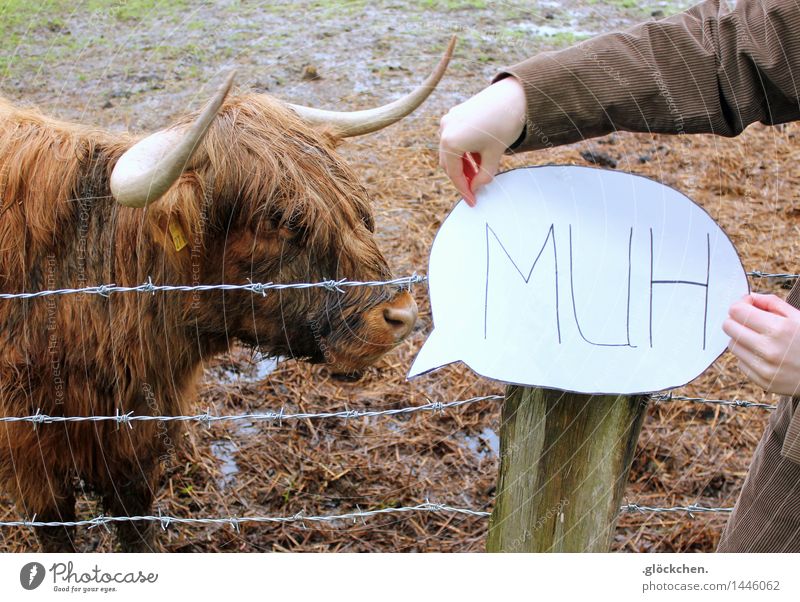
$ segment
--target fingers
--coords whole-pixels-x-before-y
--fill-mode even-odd
[[[748,379],[766,391],[770,388],[771,382],[762,376],[748,364],[744,361],[740,360],[738,363],[739,368]]]
[[[798,310],[776,295],[768,295],[753,293],[748,296],[753,306],[767,312],[785,317],[790,317],[794,315],[800,314]]]
[[[751,347],[739,341],[732,340],[728,347],[730,350],[739,361],[739,366],[748,378],[763,388],[768,388],[771,384],[771,380],[768,376],[775,373],[772,364],[764,357],[764,353],[758,352],[759,346],[755,345]]]
[[[483,186],[491,182],[498,170],[501,156],[491,153],[482,154],[482,162],[478,173],[472,183],[473,192],[475,193]]]
[[[475,178],[472,183],[473,192],[477,193],[478,190],[493,180],[493,177],[487,170],[481,169]]]
[[[454,152],[447,149],[443,143],[440,147],[440,165],[444,170],[458,191],[469,205],[474,207],[476,201],[463,170],[462,157],[461,153]]]
[[[724,321],[723,326],[723,330],[731,339],[733,344],[737,344],[745,347],[751,350],[757,349],[762,342],[761,335],[730,318]]]
[[[729,316],[735,321],[742,325],[746,326],[752,330],[762,334],[767,334],[775,332],[779,329],[781,321],[785,319],[782,314],[777,314],[764,309],[755,305],[756,300],[754,295],[750,295],[741,301],[733,304],[729,310]],[[773,301],[769,301],[768,307],[778,307]],[[760,294],[759,297],[767,297]]]
[[[742,362],[745,362],[751,369],[763,376],[766,374],[768,369],[772,364],[766,360],[763,353],[759,352],[757,348],[750,348],[736,341],[731,340],[727,348]]]
[[[476,192],[483,186],[491,182],[499,166],[500,158],[493,153],[487,154],[485,159],[483,154],[475,152],[459,153],[448,149],[443,142],[440,146],[440,165],[445,171],[460,194],[471,207],[476,206]],[[479,157],[478,163],[474,157]]]
[[[775,295],[751,294],[731,306],[728,319],[723,323],[723,331],[731,337],[729,348],[739,361],[739,367],[750,380],[769,392],[786,395],[796,395],[800,387],[800,317],[799,311]]]

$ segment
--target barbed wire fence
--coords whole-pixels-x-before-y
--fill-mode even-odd
[[[275,411],[222,415],[213,414],[209,411],[193,415],[137,415],[132,412],[122,413],[118,409],[115,415],[63,416],[43,414],[40,409],[28,416],[0,416],[0,423],[30,423],[34,429],[47,424],[90,422],[115,422],[118,428],[125,426],[132,429],[137,422],[174,422],[197,423],[208,428],[214,424],[242,421],[282,425],[284,421],[337,419],[348,420],[425,413],[439,413],[484,401],[503,401],[503,395],[486,395],[460,400],[443,402],[429,400],[426,404],[383,410],[354,409],[330,412],[287,412],[284,407]],[[0,521],[0,527],[65,527],[108,528],[110,524],[129,522],[153,522],[165,529],[172,525],[227,525],[238,531],[240,525],[248,523],[297,524],[316,523],[341,524],[383,515],[407,515],[417,513],[437,513],[488,518],[491,512],[457,507],[427,500],[414,506],[391,507],[332,515],[249,516],[209,517],[179,517],[162,515],[132,516],[111,516],[99,515],[88,519],[72,521],[37,521],[35,516],[22,520]],[[414,273],[408,276],[384,281],[327,280],[311,283],[264,283],[196,285],[174,285],[154,284],[151,278],[139,285],[125,286],[110,284],[15,293],[0,293],[0,300],[28,299],[75,294],[96,295],[107,298],[114,294],[134,293],[155,295],[160,292],[242,291],[263,295],[271,291],[312,289],[317,288],[340,293],[354,287],[391,287],[408,290],[413,286],[428,281],[426,276]],[[669,392],[649,394],[647,400],[657,403],[686,402],[742,409],[775,410],[777,405],[738,399],[715,399],[679,395]],[[631,502],[620,506],[620,512],[646,514],[680,513],[691,517],[701,514],[730,514],[733,507],[711,507],[694,505],[658,507]],[[746,272],[749,277],[757,279],[774,279],[790,281],[800,278],[800,274],[756,271]]]

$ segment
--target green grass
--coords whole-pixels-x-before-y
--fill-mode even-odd
[[[531,41],[538,41],[544,46],[550,48],[559,48],[566,47],[587,39],[592,36],[584,34],[579,34],[569,31],[559,31],[551,34],[547,33],[540,33],[538,34],[518,28],[508,27],[501,30],[501,38],[508,40]]]
[[[173,14],[179,9],[185,8],[189,3],[184,0],[170,0],[166,2],[159,0],[140,0],[114,1],[110,2],[102,0],[89,0],[85,3],[90,11],[108,10],[109,14],[113,14],[116,18],[122,21],[136,21],[156,15]]]
[[[316,12],[316,17],[322,20],[335,17],[354,16],[361,12],[368,4],[367,0],[313,0],[308,5],[307,10]],[[280,12],[293,11],[292,7],[282,6]]]
[[[671,15],[682,11],[696,3],[691,0],[669,0],[665,6],[643,3],[636,0],[583,0],[586,5],[603,5],[626,9],[626,10],[649,15],[653,10],[662,10],[667,15]]]
[[[606,0],[606,3],[610,5],[628,9],[639,8],[645,9],[646,7],[642,6],[635,0]]]
[[[46,0],[39,2],[31,2],[27,0],[0,0],[0,33],[3,37],[10,32],[22,29],[33,30],[46,26],[49,22],[65,26],[64,19],[69,15],[78,18],[88,17],[93,18],[104,15],[111,16],[123,21],[145,19],[156,15],[175,14],[179,9],[184,9],[190,4],[189,0],[85,0],[76,2],[67,0]]]
[[[420,3],[423,8],[438,10],[452,10],[475,9],[485,9],[488,3],[484,0],[424,0]]]
[[[26,0],[0,0],[0,77],[15,75],[40,66],[43,58],[50,60],[74,55],[87,45],[87,40],[70,33],[70,23],[85,23],[116,21],[133,24],[146,23],[157,18],[178,18],[190,4],[189,0],[80,0],[76,1],[62,0],[45,0],[37,3]],[[23,55],[19,50],[22,46],[35,48],[40,51],[35,59]],[[108,43],[99,39],[91,40],[93,44]],[[36,41],[35,45],[30,44],[32,39]]]
[[[515,39],[524,40],[531,37],[530,33],[524,30],[517,27],[504,27],[501,33],[502,37],[510,39]]]
[[[591,36],[583,34],[577,34],[567,31],[559,32],[552,35],[544,36],[541,38],[555,47],[566,47],[587,39],[591,37]]]

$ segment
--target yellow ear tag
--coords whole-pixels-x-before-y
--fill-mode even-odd
[[[181,251],[188,244],[183,231],[180,225],[176,222],[170,221],[169,226],[169,230],[172,237],[173,243],[176,251]]]

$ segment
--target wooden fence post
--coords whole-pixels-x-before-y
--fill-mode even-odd
[[[487,550],[494,552],[607,552],[612,541],[618,512],[646,409],[646,396],[595,396],[574,394],[551,390],[508,386],[503,408],[500,434],[501,462],[495,505],[490,521]]]

